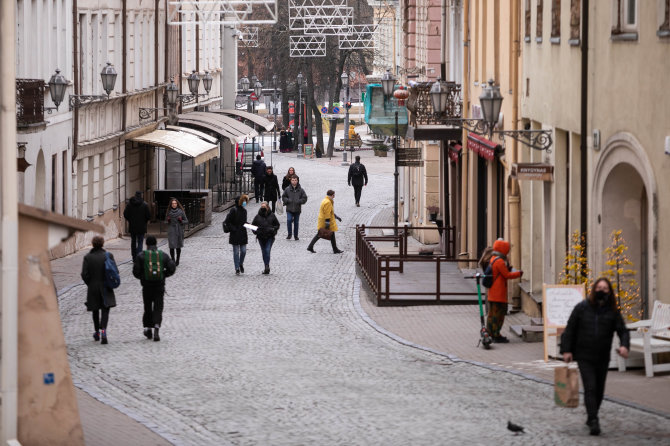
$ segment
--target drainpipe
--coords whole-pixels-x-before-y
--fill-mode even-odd
[[[581,70],[581,102],[580,131],[581,135],[580,140],[580,187],[581,191],[580,216],[580,229],[582,233],[587,233],[587,139],[588,125],[587,121],[588,115],[588,55],[589,33],[589,0],[583,0],[582,21]],[[588,258],[587,252],[588,242],[584,246],[584,257]],[[583,270],[586,265],[582,265]]]
[[[464,0],[463,5],[463,44],[464,48],[463,57],[463,81],[462,85],[463,101],[463,114],[469,116],[470,96],[470,43],[469,34],[470,4],[469,0]],[[461,200],[460,251],[467,250],[468,244],[468,206],[469,178],[468,171],[469,167],[468,159],[469,153],[467,150],[463,150],[461,158],[462,165],[461,169],[462,173],[461,182],[462,195]],[[467,131],[463,128],[462,137],[463,145],[467,148]]]
[[[154,94],[154,107],[157,108],[159,107],[159,91],[158,87],[159,83],[159,20],[159,6],[160,0],[155,0],[154,27],[154,52],[155,56],[154,61],[154,84],[156,88]],[[156,119],[158,119],[158,112],[156,112]]]
[[[446,75],[447,71],[446,67],[447,63],[446,53],[447,49],[447,45],[446,41],[447,37],[446,18],[447,10],[447,0],[441,0],[441,29],[442,35],[440,40],[441,44],[441,55],[440,76],[443,81],[447,81]]]
[[[510,188],[508,192],[509,224],[509,239],[511,246],[511,261],[521,268],[521,222],[520,189],[519,184],[517,179],[510,178]],[[512,15],[512,40],[513,44],[512,67],[512,74],[511,83],[513,90],[513,98],[512,121],[514,128],[518,128],[519,114],[519,102],[520,98],[519,87],[520,29],[519,17],[520,13],[520,0],[514,0],[512,6],[513,10]],[[518,162],[518,154],[519,146],[517,142],[513,141],[511,147],[509,159],[509,166]],[[514,281],[512,296],[513,307],[520,308],[520,299],[518,300],[519,293],[517,287],[518,281]]]
[[[77,0],[73,0],[72,12],[73,16],[73,94],[80,94],[79,71],[78,42],[78,4]],[[71,160],[75,161],[77,157],[78,147],[78,125],[79,109],[74,107],[73,118],[73,124],[72,151]],[[82,191],[78,190],[77,192],[79,200]]]
[[[2,307],[1,351],[2,359],[0,367],[1,379],[2,417],[2,442],[6,444],[17,438],[17,421],[18,393],[17,389],[18,373],[18,217],[16,155],[16,102],[15,83],[16,75],[14,62],[0,65],[2,76],[0,80],[0,134],[3,144],[1,148],[2,172],[1,184],[2,190],[2,223],[1,228],[2,246],[2,279],[1,289]],[[3,0],[0,4],[0,55],[4,61],[15,61],[15,8],[16,2]]]

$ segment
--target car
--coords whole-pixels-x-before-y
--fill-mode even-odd
[[[237,161],[244,171],[250,171],[252,164],[253,160],[255,160],[257,155],[261,155],[261,160],[264,160],[264,153],[260,145],[256,142],[245,142],[236,144],[236,159]]]

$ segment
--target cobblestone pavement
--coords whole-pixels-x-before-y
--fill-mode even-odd
[[[670,433],[667,419],[606,401],[602,409],[604,437],[596,440],[587,436],[583,409],[561,409],[552,404],[552,387],[522,377],[448,360],[443,356],[405,346],[375,331],[361,318],[352,295],[356,295],[353,225],[370,221],[379,210],[389,206],[393,195],[392,178],[388,173],[392,158],[372,160],[371,154],[362,154],[371,174],[370,185],[364,189],[360,209],[354,206],[352,189],[346,187],[346,168],[319,160],[301,160],[290,154],[274,156],[275,171],[281,174],[294,165],[309,198],[301,217],[300,241],[285,240],[285,216],[279,216],[282,226],[272,251],[271,274],[263,277],[260,249],[251,236],[243,275],[235,277],[231,246],[219,227],[224,214],[215,214],[212,225],[187,240],[176,276],[169,278],[161,342],[148,341],[142,336],[140,288],[127,263],[120,266],[122,284],[117,293],[117,307],[112,310],[108,330],[110,342],[106,347],[92,341],[90,315],[84,309],[85,288],[79,284],[58,296],[75,384],[95,398],[127,414],[176,445],[397,445],[472,444],[584,444],[614,442],[621,444],[667,444]],[[344,255],[331,254],[329,243],[320,240],[313,255],[305,249],[314,232],[318,205],[329,187],[336,191],[335,210],[343,219],[337,239]],[[505,430],[508,419],[527,427],[523,438]],[[253,203],[248,211],[254,215],[259,206]]]

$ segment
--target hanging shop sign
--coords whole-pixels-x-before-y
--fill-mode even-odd
[[[531,180],[553,182],[554,178],[554,166],[549,164],[539,163],[516,163],[511,165],[511,177],[520,180]]]
[[[499,145],[487,139],[472,133],[468,133],[468,149],[476,153],[481,157],[487,160],[492,161],[495,157],[496,149]]]
[[[462,150],[462,146],[460,144],[456,144],[452,146],[449,146],[448,151],[448,155],[451,161],[457,163],[459,160],[459,154],[460,154]]]
[[[421,148],[407,147],[397,147],[397,162],[398,166],[413,167],[418,167],[423,166],[423,164]]]

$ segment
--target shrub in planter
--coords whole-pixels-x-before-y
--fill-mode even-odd
[[[385,144],[376,144],[372,146],[374,151],[375,156],[377,156],[386,157],[389,149]]]

